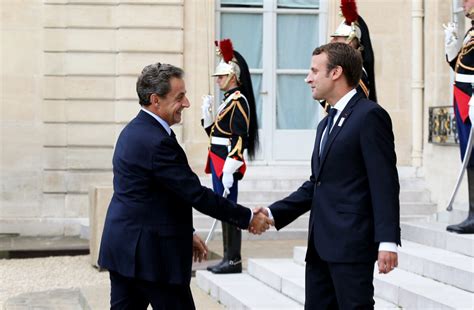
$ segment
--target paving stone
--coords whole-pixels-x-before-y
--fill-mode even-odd
[[[90,309],[89,305],[81,293],[79,289],[58,289],[56,290],[52,290],[41,292],[26,293],[10,298],[5,302],[4,307],[5,310],[36,309],[63,310],[76,310]]]

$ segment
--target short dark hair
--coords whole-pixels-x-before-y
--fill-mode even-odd
[[[356,50],[352,47],[345,43],[332,43],[326,44],[316,48],[313,52],[313,56],[318,55],[324,53],[327,55],[328,61],[327,68],[328,72],[333,69],[339,66],[343,69],[343,73],[349,86],[353,87],[357,86],[361,78],[362,74],[362,58],[360,52]]]
[[[137,80],[136,87],[140,105],[145,106],[150,105],[150,96],[154,93],[161,97],[165,97],[170,92],[171,88],[170,82],[171,78],[183,78],[184,72],[182,69],[169,64],[154,63],[147,66],[143,69]]]

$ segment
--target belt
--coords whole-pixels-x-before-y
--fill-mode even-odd
[[[455,77],[455,81],[457,82],[466,83],[474,83],[474,75],[464,74],[462,74],[456,73]]]
[[[218,145],[229,146],[230,144],[230,140],[229,138],[217,137],[212,136],[211,139],[211,144]]]

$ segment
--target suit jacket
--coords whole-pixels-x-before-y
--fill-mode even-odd
[[[115,271],[123,276],[170,284],[189,284],[191,278],[193,225],[192,207],[208,215],[242,228],[247,228],[249,224],[250,211],[213,193],[213,191],[201,185],[199,179],[189,166],[184,152],[174,137],[169,135],[160,123],[147,113],[141,111],[122,131],[117,142],[113,158],[114,192],[106,217],[99,255],[99,265],[104,268]]]
[[[377,256],[379,242],[392,242],[400,244],[399,208],[399,184],[394,146],[394,139],[390,118],[386,111],[376,103],[364,98],[362,94],[358,93],[352,97],[336,122],[328,138],[323,153],[319,155],[319,147],[322,134],[327,122],[327,117],[322,120],[318,126],[316,139],[312,159],[312,173],[309,181],[305,182],[299,189],[288,197],[271,205],[270,209],[274,217],[276,228],[280,229],[310,209],[309,240],[308,249],[315,249],[321,258],[327,261],[344,263],[361,262],[372,262]],[[310,259],[308,250],[306,260]]]

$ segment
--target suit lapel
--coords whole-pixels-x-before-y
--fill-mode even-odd
[[[326,117],[322,120],[318,126],[317,131],[314,147],[313,152],[313,160],[317,161],[316,162],[316,164],[319,164],[320,146],[321,141],[322,137],[322,133],[325,127],[326,127],[327,121],[328,116],[326,114]]]
[[[356,104],[362,97],[361,93],[356,93],[351,99],[342,112],[334,124],[334,126],[331,131],[328,137],[328,140],[325,145],[323,152],[319,158],[319,164],[317,174],[318,174],[326,159],[331,148],[332,143],[334,142],[337,136],[342,129],[344,125],[347,121],[353,109]],[[318,140],[318,156],[319,154],[319,146],[320,140]],[[343,120],[344,119],[342,124],[338,124]]]

